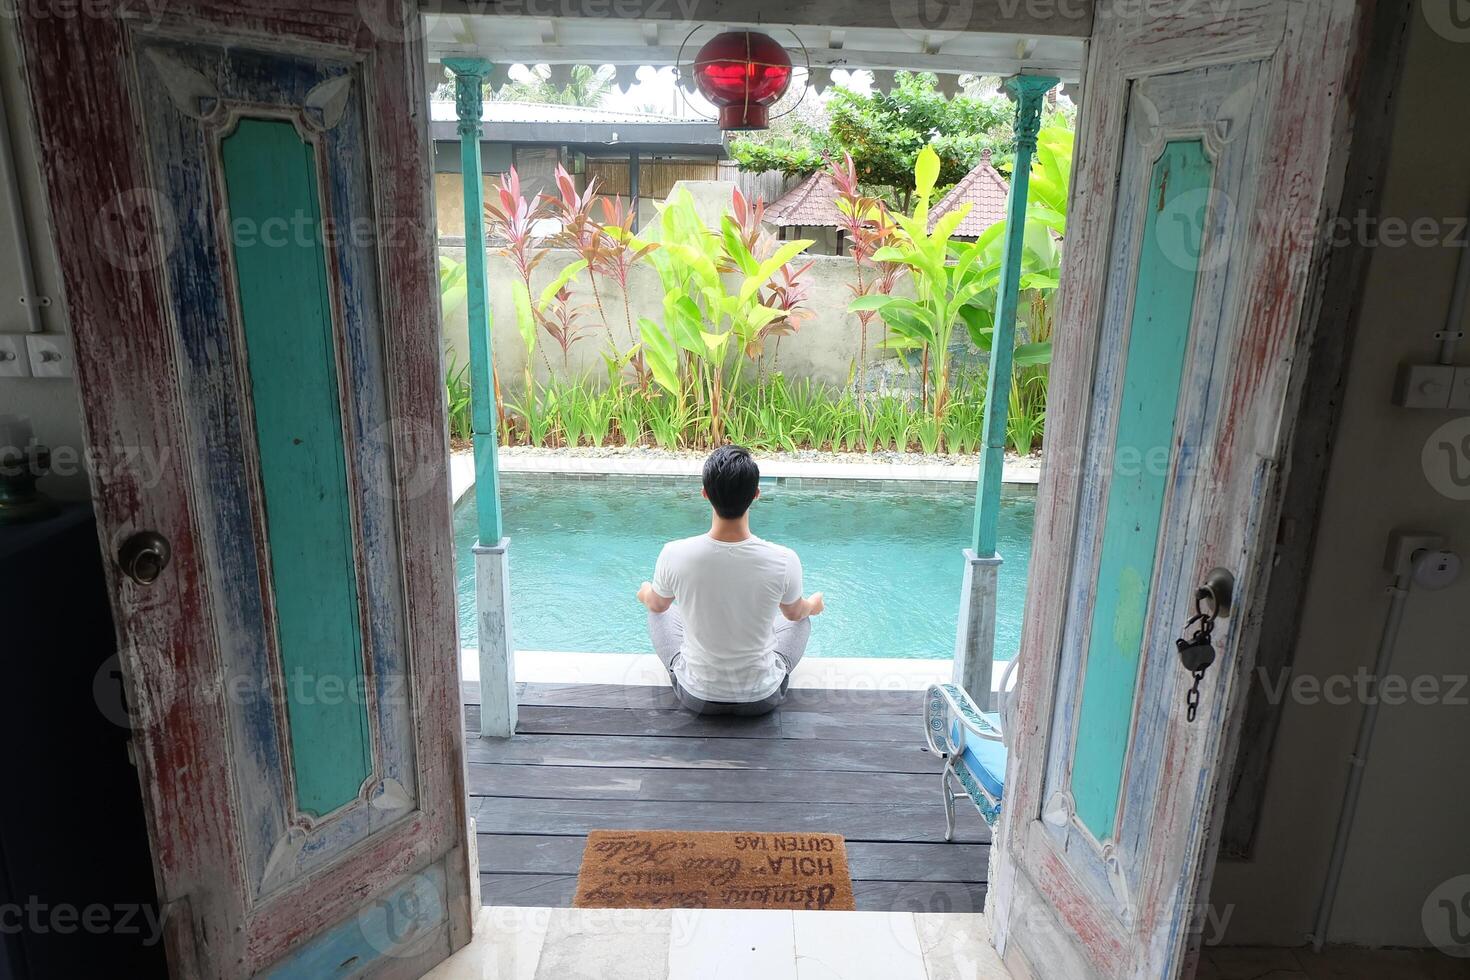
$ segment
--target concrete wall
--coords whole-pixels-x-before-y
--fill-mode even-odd
[[[767,369],[778,369],[793,379],[808,378],[830,385],[845,385],[858,355],[859,331],[855,315],[846,313],[854,267],[851,257],[814,256],[811,271],[810,306],[817,314],[803,321],[799,332],[767,347]],[[488,260],[493,349],[503,386],[519,390],[527,352],[516,328],[510,288],[517,275],[510,262],[492,252]],[[559,375],[606,377],[601,352],[608,348],[608,339],[595,306],[581,318],[589,326],[588,336],[573,347],[569,367],[563,367],[560,348],[542,331],[537,339],[536,377],[544,382],[548,372],[539,351],[544,350]],[[663,322],[663,290],[656,272],[646,261],[635,267],[629,281],[633,323],[642,315]],[[598,287],[618,344],[625,350],[630,344],[624,302],[616,284],[599,277]],[[445,317],[446,350],[462,365],[468,362],[466,311],[463,306]],[[554,250],[539,265],[533,277],[533,296],[577,257],[570,251]],[[869,329],[868,364],[892,356],[876,348],[882,337],[882,323],[875,318]],[[594,302],[585,271],[571,288],[577,304]],[[463,247],[441,247],[441,253],[463,262]]]
[[[19,299],[22,292],[17,254],[11,229],[20,220],[29,230],[38,292],[53,299],[50,307],[41,311],[47,333],[66,333],[69,328],[58,280],[58,271],[49,228],[49,215],[41,185],[27,91],[23,79],[15,17],[0,18],[0,96],[3,100],[21,191],[23,215],[0,213],[0,333],[23,334],[29,329]],[[88,499],[90,493],[83,452],[80,398],[75,379],[0,378],[0,414],[19,414],[31,417],[38,440],[54,449],[56,474],[42,480],[41,489],[62,500]]]
[[[1296,651],[1295,675],[1325,679],[1371,667],[1388,606],[1383,558],[1390,529],[1407,525],[1442,532],[1459,553],[1470,558],[1470,504],[1435,491],[1423,471],[1420,455],[1433,432],[1455,413],[1403,410],[1390,403],[1396,369],[1401,362],[1432,362],[1438,346],[1431,335],[1443,326],[1457,255],[1446,243],[1390,245],[1390,220],[1429,219],[1442,237],[1465,237],[1464,218],[1470,195],[1470,130],[1449,122],[1444,109],[1470,101],[1470,43],[1456,43],[1430,29],[1418,11],[1413,19],[1382,201],[1382,238],[1372,256],[1347,388]],[[1459,685],[1470,669],[1470,573],[1448,590],[1410,594],[1392,673],[1407,678],[1434,678],[1442,695],[1458,693],[1454,703],[1383,703],[1329,939],[1340,944],[1429,946],[1421,920],[1425,901],[1440,882],[1470,872],[1470,752],[1470,690]],[[1312,698],[1287,699],[1276,742],[1254,859],[1218,866],[1211,905],[1231,912],[1226,943],[1300,945],[1311,928],[1346,781],[1347,761],[1364,705],[1355,697],[1348,704],[1304,703]],[[1470,343],[1460,347],[1459,364],[1470,363]]]

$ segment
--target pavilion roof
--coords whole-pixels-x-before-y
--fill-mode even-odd
[[[766,222],[776,226],[838,227],[842,222],[842,216],[837,207],[838,192],[829,172],[824,169],[810,175],[767,207],[764,216]]]
[[[979,164],[967,174],[931,209],[929,222],[931,229],[937,219],[966,203],[972,204],[972,208],[953,233],[956,237],[976,238],[987,228],[1005,219],[1009,194],[1009,183],[991,164],[990,152],[986,149]]]

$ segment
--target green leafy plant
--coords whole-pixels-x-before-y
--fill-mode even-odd
[[[950,262],[952,234],[969,209],[967,204],[944,215],[929,229],[928,206],[940,168],[938,155],[928,148],[919,154],[915,172],[915,207],[912,215],[895,214],[896,244],[883,246],[874,253],[875,260],[902,263],[910,268],[914,283],[916,300],[889,295],[864,295],[855,297],[848,307],[851,312],[878,310],[893,335],[885,345],[901,350],[916,349],[923,352],[926,365],[924,388],[926,402],[932,396],[932,413],[941,426],[946,407],[951,338],[961,321],[961,310],[973,301],[984,286],[977,263],[984,249],[979,242],[954,246],[954,262]]]
[[[446,369],[445,383],[446,389],[450,439],[461,442],[468,441],[473,437],[471,406],[471,387],[468,377],[468,365],[457,366],[455,354],[451,351]]]
[[[738,381],[743,360],[759,356],[765,338],[785,327],[795,329],[794,309],[767,304],[763,291],[788,263],[812,244],[809,239],[783,243],[761,259],[742,233],[742,224],[732,215],[725,215],[719,236],[706,229],[687,190],[680,189],[661,208],[658,230],[660,247],[648,255],[664,287],[664,322],[661,326],[645,316],[639,320],[640,335],[654,381],[682,402],[689,398],[708,421],[708,444],[716,445],[723,441],[726,385]],[[734,290],[728,288],[721,272],[736,272],[740,281]],[[681,376],[681,362],[693,367],[688,385]],[[737,212],[745,204],[737,189],[734,201]]]

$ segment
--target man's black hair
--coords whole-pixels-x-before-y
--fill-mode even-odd
[[[724,445],[710,454],[703,465],[703,487],[716,513],[724,519],[736,519],[745,514],[756,497],[759,486],[759,469],[749,450],[738,445]]]

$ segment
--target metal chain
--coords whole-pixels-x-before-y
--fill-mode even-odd
[[[1200,700],[1199,686],[1205,674],[1205,670],[1201,669],[1193,672],[1193,684],[1186,697],[1187,711],[1187,721],[1191,723],[1195,721]]]

